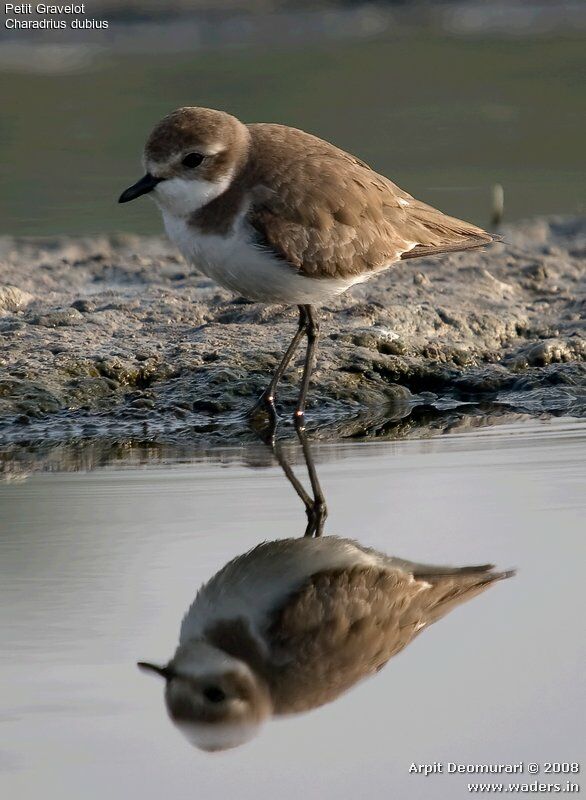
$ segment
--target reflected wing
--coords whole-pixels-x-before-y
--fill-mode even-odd
[[[291,597],[275,615],[268,630],[268,639],[274,666],[271,686],[278,714],[308,709],[330,701],[361,679],[377,671],[394,655],[404,648],[423,628],[439,619],[461,602],[477,594],[495,580],[507,576],[490,572],[490,567],[456,571],[452,574],[426,575],[418,579],[406,571],[368,568],[322,572],[311,577],[300,590]]]

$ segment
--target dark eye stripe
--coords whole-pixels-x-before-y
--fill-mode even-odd
[[[181,160],[183,165],[189,168],[194,168],[201,164],[204,158],[203,154],[197,153],[190,153]]]

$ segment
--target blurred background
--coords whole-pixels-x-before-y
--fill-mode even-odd
[[[120,208],[115,202],[120,191],[141,174],[140,154],[146,136],[158,118],[181,104],[222,108],[247,121],[273,121],[301,127],[355,153],[410,192],[445,211],[486,225],[490,214],[492,185],[500,182],[505,188],[505,219],[509,221],[535,214],[583,212],[585,195],[584,122],[586,3],[582,2],[354,2],[296,2],[285,0],[91,0],[85,3],[84,29],[40,30],[6,27],[8,20],[41,20],[41,16],[4,14],[0,34],[0,233],[17,235],[86,234],[119,231],[158,233],[161,228],[152,203]]]

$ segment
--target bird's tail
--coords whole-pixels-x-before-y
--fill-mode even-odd
[[[451,611],[456,606],[470,599],[483,591],[496,582],[510,578],[516,574],[516,570],[494,571],[494,564],[483,564],[456,568],[448,567],[438,567],[422,565],[413,571],[413,577],[417,580],[424,581],[432,586],[428,589],[431,608],[429,619],[430,624],[435,622]]]
[[[417,579],[422,579],[429,580],[445,578],[446,576],[461,577],[469,577],[473,576],[477,579],[482,579],[490,581],[499,580],[511,577],[515,574],[515,570],[510,570],[499,572],[493,572],[495,565],[491,564],[474,565],[459,567],[428,565],[420,565],[414,565],[413,575]]]
[[[409,200],[408,212],[413,240],[419,242],[416,246],[401,255],[402,260],[470,249],[484,246],[501,240],[501,236],[488,232],[473,224],[444,214],[431,206],[413,198]]]

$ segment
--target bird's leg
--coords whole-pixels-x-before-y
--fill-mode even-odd
[[[293,487],[296,493],[305,506],[308,519],[308,526],[304,535],[312,535],[307,533],[310,523],[310,518],[313,513],[313,507],[314,503],[311,497],[305,489],[300,481],[295,474],[292,468],[283,453],[281,448],[275,440],[271,445],[272,450],[287,479]]]
[[[273,409],[268,411],[269,417],[269,424],[263,429],[256,429],[256,431],[265,445],[269,447],[275,456],[277,456],[277,435],[278,420],[274,406]]]
[[[303,428],[303,421],[308,390],[317,347],[317,342],[319,334],[319,318],[315,307],[309,305],[299,307],[305,309],[306,319],[305,331],[307,336],[307,347],[301,388],[296,411],[294,417],[297,426]]]
[[[253,412],[262,406],[267,410],[274,425],[276,418],[275,400],[277,387],[280,380],[296,351],[309,323],[306,310],[307,306],[299,306],[299,317],[298,328],[274,374],[268,387],[263,393],[253,408]]]
[[[296,426],[312,489],[313,497],[309,494],[295,474],[284,454],[281,447],[274,436],[270,440],[264,439],[270,447],[286,477],[305,506],[307,521],[307,525],[304,533],[306,537],[321,536],[328,513],[324,496],[318,479],[309,444],[302,426]]]
[[[313,494],[313,502],[308,505],[306,501],[306,511],[308,519],[308,524],[304,535],[317,537],[322,535],[325,522],[328,515],[328,511],[324,495],[320,484],[307,437],[303,425],[296,419],[296,428],[298,437],[300,441]]]

